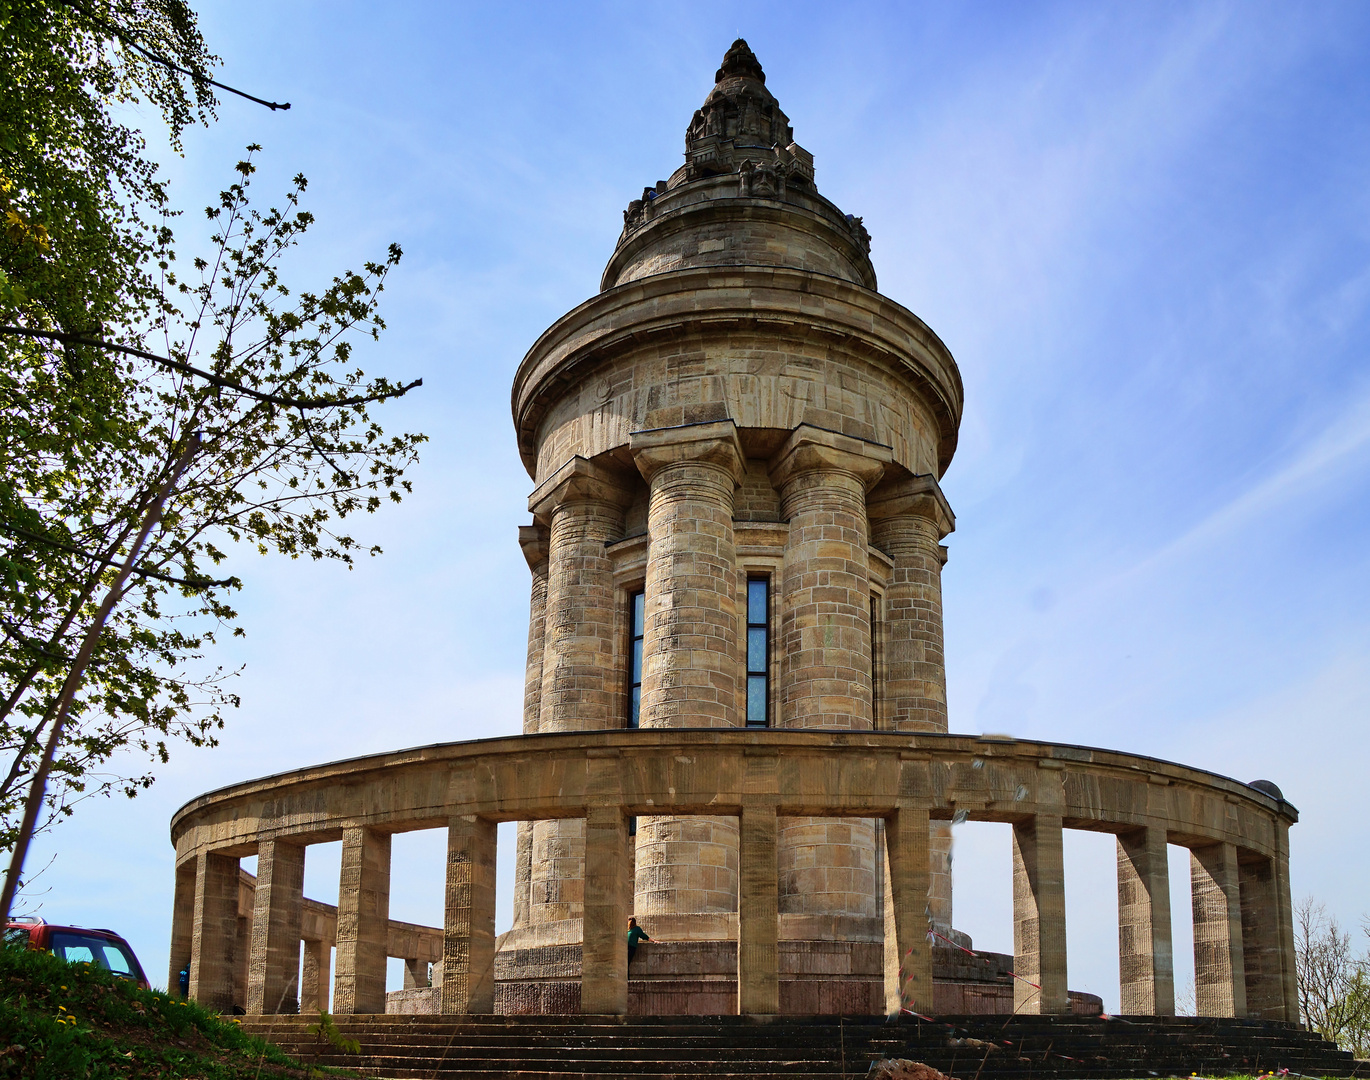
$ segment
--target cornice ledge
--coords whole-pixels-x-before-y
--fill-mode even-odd
[[[546,522],[557,507],[567,502],[576,501],[602,502],[618,507],[626,507],[631,501],[632,494],[629,486],[618,472],[581,456],[576,455],[555,471],[529,495],[528,508],[538,520]]]
[[[807,424],[801,424],[793,430],[783,445],[770,460],[769,473],[771,481],[777,490],[793,476],[820,469],[834,469],[856,476],[868,491],[879,481],[887,465],[893,461],[893,452],[891,447]]]
[[[639,470],[648,484],[661,469],[671,465],[688,462],[715,466],[730,474],[735,487],[740,485],[745,469],[745,453],[742,447],[735,422],[731,419],[720,420],[641,430],[631,433],[629,448]]]
[[[955,530],[955,516],[935,477],[924,473],[885,483],[873,490],[867,500],[867,515],[872,522],[887,518],[912,514],[929,519],[937,527],[940,540]]]

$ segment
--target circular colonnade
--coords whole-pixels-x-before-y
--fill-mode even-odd
[[[302,940],[306,940],[305,977],[311,978],[302,881],[306,846],[342,840],[332,1011],[341,1014],[385,1012],[391,836],[396,832],[448,829],[440,1011],[454,1015],[494,1012],[496,826],[499,822],[582,818],[585,826],[581,1010],[618,1015],[628,1010],[628,976],[622,929],[629,912],[630,818],[655,815],[733,817],[738,819],[737,1012],[759,1016],[780,1013],[777,820],[797,816],[876,819],[883,824],[885,863],[885,980],[887,1009],[932,1012],[932,955],[928,909],[930,825],[949,820],[1001,821],[1012,825],[1015,1012],[1067,1012],[1063,829],[1109,832],[1117,837],[1121,1009],[1126,1014],[1166,1015],[1174,1012],[1167,843],[1190,850],[1198,1013],[1297,1021],[1287,831],[1298,815],[1271,784],[1256,786],[1156,759],[1076,746],[972,736],[825,730],[646,729],[550,734],[443,744],[311,767],[213,791],[185,805],[171,822],[177,865],[169,986],[188,968],[190,997],[225,1010],[233,1004],[240,859],[259,858],[245,977],[248,1013],[294,1011]]]

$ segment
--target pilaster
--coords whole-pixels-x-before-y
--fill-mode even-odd
[[[480,817],[453,817],[449,826],[446,884],[441,1011],[445,1014],[485,1014],[494,1012],[494,996],[496,823]]]
[[[886,950],[886,1013],[896,1013],[905,1009],[917,1013],[933,1012],[932,956],[929,941],[929,817],[926,809],[906,804],[885,821],[885,854],[889,877],[894,948]]]
[[[194,950],[196,901],[196,860],[187,860],[176,867],[173,906],[172,930],[169,957],[167,989],[169,994],[178,998],[182,996],[180,974],[183,969],[189,972]]]
[[[619,806],[591,808],[585,817],[585,891],[582,957],[582,1014],[621,1014],[627,1013],[626,878],[626,821]]]
[[[209,1010],[228,1011],[233,1005],[234,966],[237,923],[239,857],[203,852],[197,856],[195,867],[193,936],[189,978],[189,997]]]
[[[1120,1005],[1122,1013],[1136,1015],[1175,1015],[1167,845],[1165,828],[1149,827],[1116,836],[1119,937]]]
[[[274,840],[265,840],[259,846],[245,1012],[252,1015],[299,1012],[299,993],[298,980],[303,902],[305,847]]]
[[[1062,818],[1057,815],[1039,814],[1013,825],[1014,938],[1015,1012],[1030,1014],[1065,1014],[1068,1008]]]
[[[740,817],[740,844],[741,864],[738,900],[738,1012],[742,1015],[775,1015],[779,1013],[778,936],[777,814],[773,802],[766,800],[744,805]]]
[[[329,1011],[329,986],[331,979],[331,963],[332,943],[328,941],[307,939],[303,941],[302,980],[300,1010],[302,1015],[311,1015],[321,1011]]]
[[[1194,958],[1197,1014],[1202,1016],[1241,1017],[1247,1015],[1239,879],[1236,849],[1230,842],[1191,849],[1191,885],[1193,913]]]
[[[340,1015],[385,1012],[387,941],[388,937],[391,836],[366,827],[350,827],[343,830],[342,857],[338,907],[333,1012]]]

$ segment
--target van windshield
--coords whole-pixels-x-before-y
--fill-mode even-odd
[[[54,931],[51,935],[51,949],[59,957],[73,963],[80,962],[93,963],[110,971],[115,974],[130,978],[136,978],[137,967],[130,951],[119,943],[95,936],[63,931]]]

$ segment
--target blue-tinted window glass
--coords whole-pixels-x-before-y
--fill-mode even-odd
[[[629,679],[630,699],[630,708],[627,727],[639,728],[642,673],[643,640],[645,628],[645,595],[641,591],[630,595],[629,600],[631,616],[630,665]]]
[[[761,727],[767,726],[767,680],[765,676],[752,675],[747,678],[747,725]]]
[[[749,627],[748,632],[747,657],[747,670],[749,674],[766,674],[767,633],[765,628]]]
[[[770,633],[769,610],[769,581],[763,578],[749,579],[747,586],[747,691],[746,722],[748,726],[767,727],[769,716],[769,641]]]
[[[768,581],[764,579],[750,579],[748,583],[748,625],[763,625],[767,622],[768,606]]]

